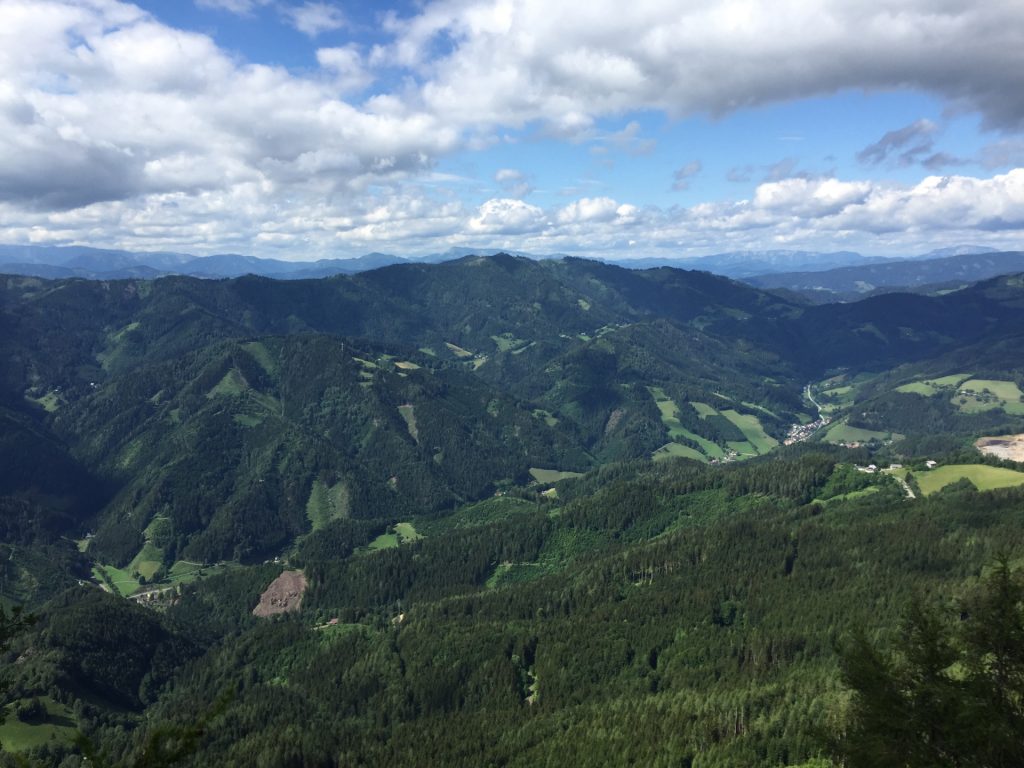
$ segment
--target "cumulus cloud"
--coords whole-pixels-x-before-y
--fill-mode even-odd
[[[755,207],[785,213],[792,216],[815,217],[838,213],[850,205],[864,203],[872,190],[870,182],[842,182],[836,179],[812,180],[801,178],[790,178],[782,181],[765,183],[757,188],[753,202]]]
[[[573,202],[561,209],[557,215],[557,220],[562,223],[603,222],[612,220],[616,217],[619,204],[613,199],[606,197],[598,198],[584,198]]]
[[[408,16],[388,16],[382,45],[369,52],[347,44],[317,50],[318,70],[299,72],[246,62],[202,34],[170,28],[129,3],[112,0],[0,0],[0,240],[210,251],[230,249],[302,257],[363,248],[434,249],[484,237],[528,251],[613,252],[635,248],[714,249],[726,238],[738,247],[870,245],[946,237],[1001,242],[1024,232],[1024,170],[988,177],[932,176],[909,188],[801,173],[792,157],[770,168],[740,165],[729,172],[730,180],[765,178],[748,200],[711,201],[688,207],[641,206],[592,193],[546,208],[517,199],[529,193],[530,178],[514,168],[497,173],[483,203],[434,183],[439,158],[456,150],[485,145],[510,129],[540,124],[547,136],[568,137],[621,153],[642,154],[655,146],[634,121],[615,133],[601,134],[602,120],[656,109],[672,115],[713,114],[845,89],[922,89],[943,97],[952,108],[976,109],[988,127],[1024,131],[1024,7],[1017,3],[901,0],[886,5],[840,2],[762,4],[641,0],[626,11],[610,0],[440,0],[414,5]],[[912,124],[864,149],[867,165],[898,163],[905,156],[932,170],[958,160],[922,146],[930,134],[925,124]],[[312,37],[345,23],[335,5],[313,2],[292,6],[294,25]],[[1023,156],[1015,136],[984,149],[981,162],[999,171]],[[358,102],[351,96],[370,86],[376,67],[397,67],[401,85]],[[204,6],[250,14],[266,0],[196,0]],[[684,165],[678,183],[700,169]]]
[[[630,5],[627,13],[615,0],[592,0],[583,7],[568,0],[436,0],[408,18],[392,18],[389,28],[398,38],[383,54],[398,65],[420,69],[425,82],[421,96],[431,108],[458,117],[514,125],[542,119],[567,129],[587,130],[597,116],[645,108],[681,115],[699,113],[724,114],[746,107],[854,89],[918,89],[934,93],[955,105],[980,111],[987,126],[1011,130],[1024,128],[1024,7],[1017,3],[979,3],[968,0],[901,0],[880,4],[843,1],[761,3],[644,1]],[[439,61],[433,58],[437,40],[451,43],[451,52]]]
[[[902,186],[855,180],[793,178],[759,185],[749,200],[704,202],[690,207],[642,207],[605,197],[582,198],[549,210],[514,198],[494,198],[472,208],[440,191],[410,186],[377,189],[341,202],[308,190],[287,205],[262,178],[192,194],[169,192],[148,195],[139,201],[110,201],[62,211],[24,211],[0,200],[0,240],[49,243],[73,241],[128,248],[171,248],[202,253],[236,250],[306,258],[378,250],[406,253],[430,252],[458,245],[476,245],[547,253],[560,252],[605,255],[661,251],[683,256],[721,250],[726,241],[731,249],[785,247],[817,249],[853,248],[872,253],[909,253],[966,240],[1006,248],[1018,247],[1024,228],[1024,168],[988,178],[931,176],[914,185]]]
[[[517,199],[490,199],[480,206],[475,216],[471,217],[467,223],[467,229],[474,234],[523,234],[536,231],[543,227],[545,219],[544,211],[538,207]]]
[[[323,69],[331,72],[339,89],[344,92],[362,90],[369,86],[374,80],[373,76],[365,65],[363,57],[358,48],[353,45],[339,47],[321,48],[316,51],[317,61]]]
[[[297,30],[310,37],[315,37],[323,33],[340,29],[346,25],[346,18],[340,9],[333,5],[322,2],[307,2],[300,6],[291,6],[283,9],[284,15]]]
[[[430,170],[436,157],[460,144],[460,130],[425,112],[407,109],[392,112],[354,106],[340,99],[337,80],[298,78],[282,68],[246,64],[220,50],[210,37],[161,25],[133,6],[112,2],[81,4],[50,2],[49,13],[40,16],[38,4],[8,0],[0,6],[0,200],[33,208],[63,209],[174,191],[193,195],[257,181],[268,194],[287,188],[290,200],[307,194],[351,196],[375,182],[400,180]],[[320,51],[321,65],[352,85],[366,82],[356,50],[337,47]]]
[[[692,160],[676,170],[673,174],[673,190],[680,191],[688,189],[691,177],[699,173],[702,169],[702,163],[698,160]]]

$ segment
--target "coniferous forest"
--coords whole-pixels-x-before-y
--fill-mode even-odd
[[[0,277],[0,689],[4,704],[0,764],[36,766],[805,766],[1017,766],[1024,757],[1024,464],[977,450],[975,440],[1024,433],[1024,282],[1004,276],[941,296],[887,294],[853,303],[814,306],[705,273],[665,268],[633,271],[578,259],[539,262],[498,255],[433,265],[399,265],[351,276],[279,282],[263,278],[95,281]],[[271,615],[254,615],[283,573],[301,572],[302,594]]]

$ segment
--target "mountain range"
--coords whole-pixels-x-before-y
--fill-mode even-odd
[[[836,748],[823,733],[848,731],[847,640],[859,628],[895,637],[908,595],[967,595],[951,626],[985,615],[967,603],[997,552],[1024,548],[1020,465],[977,455],[975,438],[1024,433],[1024,275],[1000,275],[942,295],[887,294],[820,306],[701,270],[627,268],[594,260],[501,254],[395,265],[318,279],[160,277],[93,280],[0,276],[0,596],[39,617],[13,639],[3,677],[9,712],[0,739],[41,764],[77,765],[86,752],[129,765],[289,765],[559,765],[568,749],[584,764],[823,766]]]
[[[277,281],[255,275],[220,282],[172,276],[154,281],[57,281],[8,276],[2,282],[4,376],[0,396],[16,434],[31,433],[23,420],[53,414],[34,428],[42,452],[58,444],[103,486],[117,490],[94,518],[94,553],[119,566],[130,561],[144,544],[146,529],[160,516],[172,519],[177,538],[164,549],[167,567],[180,558],[209,562],[265,557],[289,545],[303,530],[310,483],[319,475],[350,499],[351,516],[377,520],[407,510],[437,511],[529,480],[530,467],[576,472],[611,462],[650,456],[661,449],[706,461],[730,454],[764,454],[809,412],[802,386],[838,369],[880,370],[938,356],[984,339],[991,343],[1024,330],[1024,303],[1014,279],[1004,278],[940,297],[886,295],[860,302],[807,307],[706,272],[662,268],[639,271],[582,259],[544,261],[501,255],[471,256],[439,264],[405,264],[328,279]],[[272,507],[253,500],[268,493],[282,501]],[[274,510],[262,523],[251,509]]]
[[[958,289],[977,281],[1024,270],[1024,252],[1014,251],[959,254],[909,260],[890,260],[883,262],[817,271],[781,272],[742,278],[746,283],[762,288],[781,288],[799,294],[816,302],[848,301],[879,293],[898,291],[945,291]]]
[[[253,274],[282,279],[304,279],[356,273],[398,263],[439,263],[472,255],[493,255],[507,251],[458,247],[416,258],[374,253],[348,259],[323,259],[316,261],[290,261],[233,254],[222,254],[201,257],[175,252],[142,252],[73,246],[0,245],[0,273],[29,275],[54,279],[76,277],[96,279],[152,278],[169,275],[183,275],[211,278],[227,278]],[[838,268],[888,264],[892,259],[864,256],[850,251],[830,252],[772,250],[768,251],[738,251],[687,259],[650,257],[607,261],[634,269],[673,267],[704,270],[734,278],[746,279],[774,273],[817,272]],[[976,246],[960,246],[922,254],[917,259],[930,260],[952,255],[991,253],[993,249]],[[562,254],[538,255],[514,251],[510,254],[538,260],[562,258]],[[784,287],[776,280],[773,286]]]

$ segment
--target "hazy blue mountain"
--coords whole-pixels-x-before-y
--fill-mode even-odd
[[[999,249],[984,246],[972,245],[959,245],[932,250],[915,258],[924,259],[932,259],[943,258],[951,256],[974,255],[988,253],[996,253]]]
[[[99,272],[110,272],[123,267],[143,264],[158,270],[173,269],[196,257],[187,254],[168,252],[137,252],[115,249],[100,249],[82,246],[0,245],[0,262],[6,266],[35,264],[40,265],[65,266],[74,269]]]
[[[779,288],[800,293],[817,301],[849,301],[874,293],[926,287],[937,289],[955,289],[977,281],[1024,270],[1024,252],[985,252],[948,256],[943,258],[924,258],[844,267],[826,271],[767,274],[745,278],[745,282],[760,288]]]
[[[144,252],[71,246],[0,245],[0,272],[51,278],[79,277],[89,279],[149,278],[173,274],[209,278],[229,278],[252,274],[282,279],[301,279],[353,274],[390,265],[410,262],[436,264],[472,256],[492,256],[503,253],[536,261],[566,258],[564,253],[540,254],[504,249],[465,247],[452,247],[442,252],[406,257],[375,252],[354,258],[329,258],[312,261],[283,260],[238,254],[221,254],[202,256],[170,252]],[[698,258],[650,257],[631,259],[593,259],[633,269],[668,267],[702,270],[738,279],[757,278],[770,274],[815,273],[839,268],[889,263],[890,259],[847,251],[829,252],[789,250],[727,252]],[[918,261],[961,255],[975,255],[994,252],[989,248],[968,245],[936,250],[913,258]],[[788,287],[773,282],[767,287]]]
[[[614,260],[610,262],[634,269],[643,269],[667,266],[686,269],[696,269],[736,278],[779,272],[828,270],[835,267],[885,262],[883,257],[868,257],[851,251],[822,252],[786,250],[728,252],[695,258],[670,258],[663,257]]]

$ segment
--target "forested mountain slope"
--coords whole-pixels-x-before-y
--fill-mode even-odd
[[[851,304],[810,307],[707,273],[665,268],[637,271],[576,259],[543,262],[498,255],[430,265],[404,264],[351,276],[281,282],[264,278],[91,281],[0,277],[0,556],[0,595],[40,611],[41,623],[18,640],[6,672],[14,707],[41,695],[55,742],[39,758],[78,767],[65,720],[117,759],[137,764],[162,728],[185,739],[184,764],[535,764],[572,750],[582,764],[788,765],[829,752],[823,733],[847,717],[834,646],[855,625],[887,637],[912,594],[957,601],[1001,548],[1021,548],[1020,489],[979,492],[966,480],[912,500],[915,477],[860,473],[853,465],[903,463],[919,474],[926,458],[1015,475],[1018,465],[978,457],[968,446],[977,435],[1024,430],[1024,280],[1005,276],[941,297],[886,295]],[[268,621],[251,615],[262,590],[285,568],[302,570],[307,584],[299,612]],[[100,589],[149,601],[145,610]],[[791,433],[808,442],[783,448]]]

